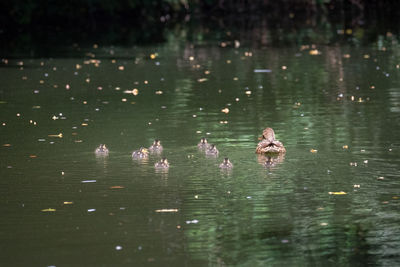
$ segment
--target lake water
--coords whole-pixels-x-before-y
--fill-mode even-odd
[[[128,48],[95,46],[87,48],[71,47],[65,57],[3,59],[0,66],[0,213],[1,266],[159,266],[214,266],[237,265],[243,266],[378,265],[394,266],[400,264],[400,68],[400,50],[397,44],[387,48],[373,45],[360,47],[342,45],[310,47],[254,48],[210,44],[194,45],[172,42],[157,46]],[[263,165],[267,159],[254,154],[262,129],[272,127],[287,151],[285,155],[270,159],[268,166]],[[133,160],[130,153],[142,146],[149,147],[154,139],[160,139],[164,149],[162,155],[151,154],[148,160]],[[196,146],[204,136],[221,151],[218,158],[207,158]],[[154,165],[163,155],[171,165],[167,171],[155,170]],[[94,149],[103,142],[110,150],[109,156],[95,156]],[[217,166],[228,156],[235,167],[230,171],[221,171]]]

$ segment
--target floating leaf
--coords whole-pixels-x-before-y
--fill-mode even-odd
[[[343,191],[338,191],[340,192],[327,192],[331,195],[346,195],[347,193]]]
[[[310,55],[320,55],[321,53],[319,50],[315,49],[311,50],[309,52]]]
[[[64,201],[63,204],[66,205],[71,205],[74,203],[71,201]]]
[[[55,137],[62,138],[63,136],[63,134],[61,133],[57,134],[59,135],[53,134],[47,135],[50,137]]]
[[[226,114],[227,114],[229,113],[229,109],[227,108],[225,108],[220,111]]]
[[[94,183],[97,181],[95,180],[85,180],[81,181],[81,183]]]
[[[319,151],[315,149],[311,149],[310,152],[313,153],[317,153]]]
[[[120,186],[111,186],[110,189],[122,189],[126,187]]]
[[[157,209],[159,210],[155,210],[155,212],[160,213],[176,212],[178,212],[178,209]]]
[[[57,210],[52,208],[46,208],[48,209],[43,209],[40,211],[45,212],[54,212]]]

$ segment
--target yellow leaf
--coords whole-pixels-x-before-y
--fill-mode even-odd
[[[111,186],[110,189],[122,189],[125,187],[121,186]]]
[[[330,195],[346,195],[347,193],[343,191],[338,191],[340,192],[329,192]]]
[[[314,50],[310,50],[309,53],[311,55],[318,55],[322,53],[316,49],[312,49]]]
[[[155,210],[155,212],[161,213],[166,212],[178,212],[178,209],[157,209],[159,210]]]
[[[59,135],[51,134],[47,136],[51,137],[55,137],[62,138],[63,136],[63,134],[61,133],[57,134]]]
[[[311,149],[310,152],[313,153],[317,153],[318,150],[314,149]]]
[[[45,212],[55,212],[56,210],[57,209],[49,208],[47,209],[43,209],[40,211]]]

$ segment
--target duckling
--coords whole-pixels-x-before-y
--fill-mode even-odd
[[[224,169],[229,169],[233,168],[233,164],[230,162],[229,158],[224,158],[224,160],[219,166],[219,168]]]
[[[155,139],[153,143],[149,148],[150,153],[151,152],[158,153],[162,151],[163,149],[162,144],[161,146],[160,140],[156,139]]]
[[[148,149],[143,147],[140,148],[140,149],[133,152],[132,154],[132,158],[137,159],[141,159],[148,158]]]
[[[219,152],[215,145],[213,144],[209,146],[205,152],[206,155],[211,156],[218,156]]]
[[[156,162],[154,166],[156,167],[154,168],[161,168],[166,169],[164,168],[169,168],[169,164],[168,160],[164,157],[158,162]]]
[[[96,148],[95,153],[99,155],[106,155],[110,152],[109,151],[105,144],[100,144],[99,147]]]
[[[280,141],[276,140],[275,139],[275,134],[273,129],[271,128],[265,128],[263,132],[263,137],[262,135],[261,140],[258,144],[256,149],[256,153],[260,154],[267,153],[285,153],[286,151],[285,147],[283,145]]]
[[[209,146],[207,139],[203,137],[202,139],[201,137],[201,139],[198,145],[197,145],[199,149],[205,149],[209,148],[210,144]]]

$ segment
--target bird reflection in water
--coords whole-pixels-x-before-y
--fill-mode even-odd
[[[258,163],[268,168],[272,168],[276,167],[284,161],[285,155],[286,154],[280,153],[278,154],[261,154],[257,155],[257,159]]]

